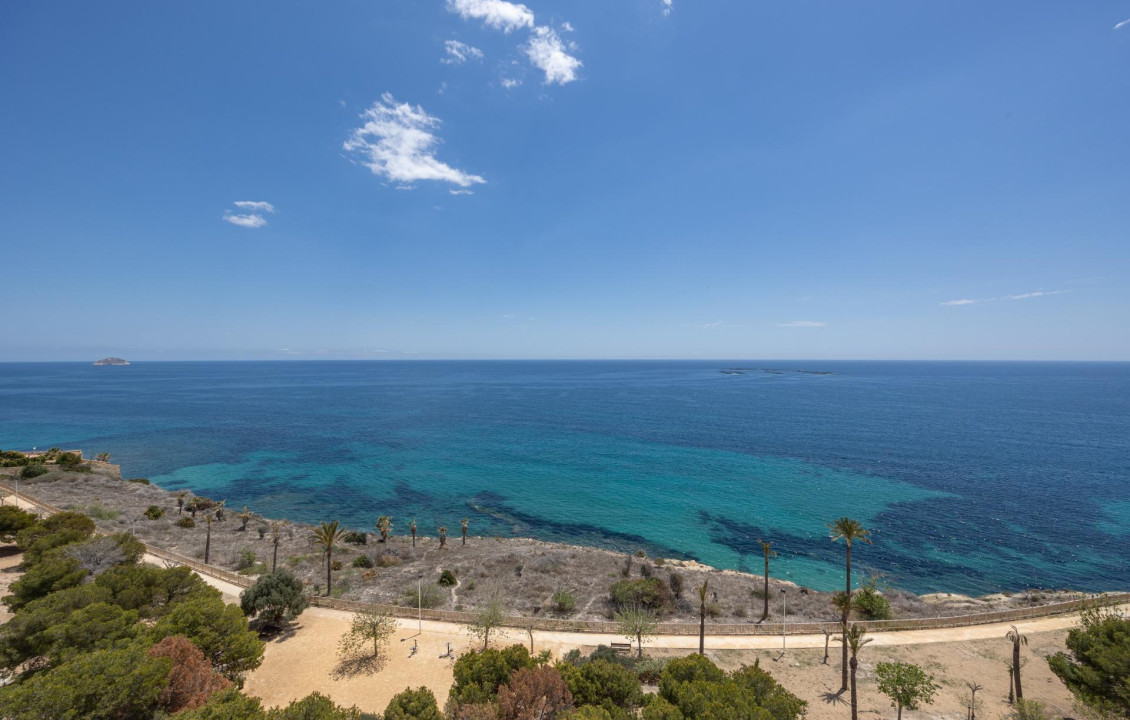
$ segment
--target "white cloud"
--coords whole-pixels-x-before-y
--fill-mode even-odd
[[[1122,21],[1118,23],[1114,26],[1114,30],[1118,30],[1125,26],[1130,25],[1130,18]]]
[[[1038,290],[1025,293],[976,299],[964,299],[952,300],[940,303],[943,306],[961,306],[974,304],[989,303],[1004,300],[1021,300],[1040,297],[1065,294],[1071,292],[1070,290],[1056,290],[1052,291]]]
[[[1015,295],[1010,295],[1006,297],[1010,300],[1019,300],[1047,296],[1065,294],[1071,291],[1067,290],[1047,291],[1041,290]]]
[[[661,0],[664,6],[663,13],[664,16],[668,16],[671,12],[673,7],[673,0]]]
[[[574,32],[575,28],[568,22],[564,22],[560,25],[562,32]]]
[[[354,130],[343,146],[376,175],[407,186],[418,180],[431,180],[450,183],[465,188],[486,182],[481,176],[470,174],[439,161],[434,154],[440,140],[432,131],[442,123],[439,119],[426,113],[420,105],[414,106],[407,103],[397,103],[391,94],[386,93],[361,115],[366,124]]]
[[[826,327],[824,322],[800,320],[783,323],[778,324],[778,327]]]
[[[268,223],[261,215],[253,214],[234,214],[229,211],[223,216],[224,220],[232,224],[242,227],[256,229],[264,226]]]
[[[464,189],[452,189],[448,191],[452,195],[458,196],[461,195],[473,195],[474,193],[473,191]]]
[[[276,209],[271,203],[263,201],[236,201],[232,204],[240,210],[250,212],[239,213],[227,209],[223,216],[223,220],[240,227],[255,229],[265,226],[268,222],[261,213],[275,213]]]
[[[577,79],[576,72],[582,65],[581,61],[567,53],[565,45],[555,31],[545,26],[537,26],[534,31],[524,50],[533,65],[544,72],[546,84],[556,83],[564,85]]]
[[[477,48],[456,40],[447,40],[445,43],[445,50],[447,57],[441,59],[441,63],[451,65],[463,64],[469,59],[481,60],[483,57],[483,52]]]
[[[503,77],[500,82],[505,89],[511,89],[520,85],[521,85],[521,81],[516,79],[508,78]]]
[[[271,203],[262,201],[235,201],[232,205],[243,210],[255,212],[267,212],[272,214],[276,212],[275,208]]]
[[[516,29],[534,26],[534,13],[524,4],[509,2],[502,0],[447,0],[447,7],[449,11],[458,13],[463,19],[475,19],[482,20],[485,25],[501,30],[508,33]]]

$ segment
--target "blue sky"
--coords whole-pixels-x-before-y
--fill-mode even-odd
[[[0,243],[3,256],[1,360],[87,360],[110,353],[133,359],[468,357],[619,358],[1130,359],[1130,24],[1130,2],[843,2],[656,0],[379,0],[319,3],[7,2],[0,11]]]

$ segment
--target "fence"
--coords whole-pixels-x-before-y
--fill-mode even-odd
[[[908,619],[859,621],[855,623],[870,632],[941,629],[1023,620],[1076,612],[1100,604],[1117,604],[1130,603],[1130,593],[1108,593],[1075,600],[1017,609],[964,615]],[[472,622],[473,615],[467,612],[423,609],[314,596],[310,600],[312,606],[348,611],[377,609],[396,617],[465,624]],[[616,622],[526,617],[508,617],[502,624],[507,627],[535,630],[622,635]],[[173,552],[146,544],[146,552],[167,562],[186,566],[199,573],[245,588],[253,584],[253,579]],[[782,624],[707,624],[706,635],[779,635],[782,631]],[[792,635],[807,635],[840,631],[840,622],[784,623],[784,633]],[[698,635],[698,623],[660,623],[657,630],[659,635]],[[50,513],[63,512],[60,508],[35,500],[22,493],[17,498]],[[15,494],[14,488],[0,483],[0,490]]]

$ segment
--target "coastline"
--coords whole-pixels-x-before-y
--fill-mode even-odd
[[[699,608],[693,588],[708,583],[708,623],[750,633],[781,627],[781,591],[787,591],[787,622],[791,625],[832,622],[839,618],[831,603],[832,595],[770,577],[769,615],[764,619],[763,577],[734,570],[718,570],[694,561],[656,558],[525,538],[486,538],[469,535],[464,546],[455,520],[442,550],[436,536],[418,534],[415,548],[407,536],[394,534],[384,543],[365,527],[366,544],[344,544],[335,550],[334,597],[342,600],[416,607],[418,576],[425,576],[429,609],[453,614],[472,611],[492,595],[504,596],[509,615],[595,626],[613,620],[609,591],[615,583],[645,581],[665,593],[661,622],[674,625],[697,622]],[[107,468],[87,473],[51,472],[39,478],[21,481],[21,491],[47,504],[89,513],[103,531],[132,532],[148,544],[201,562],[207,542],[210,565],[249,578],[269,569],[273,552],[269,530],[271,519],[250,512],[245,526],[237,508],[225,507],[222,520],[212,521],[210,540],[201,512],[193,529],[175,525],[192,513],[177,508],[177,494],[152,485],[125,481]],[[891,603],[894,621],[914,622],[1012,611],[1093,597],[1089,593],[1033,591],[1016,594],[998,593],[977,598],[939,592],[921,596],[889,587],[880,593]],[[309,525],[286,522],[277,555],[277,565],[294,573],[314,596],[322,593],[326,564],[308,542]],[[435,583],[446,569],[457,577],[454,587],[442,587]],[[154,521],[143,514],[152,505],[165,511]],[[562,592],[570,597],[570,603],[555,603]],[[14,468],[0,470],[10,477]]]

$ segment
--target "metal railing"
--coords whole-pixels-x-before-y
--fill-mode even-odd
[[[1108,605],[1130,603],[1130,593],[1107,593],[1074,600],[1016,609],[951,616],[886,620],[862,620],[855,623],[870,632],[943,629],[1024,620],[1077,612],[1099,604]],[[469,612],[426,609],[339,599],[319,596],[310,596],[312,606],[353,612],[369,609],[376,609],[396,617],[465,624],[472,622],[475,615]],[[550,631],[622,635],[616,622],[511,616],[502,623],[505,627]],[[251,578],[180,554],[146,544],[146,552],[165,561],[186,566],[198,572],[243,588],[251,587],[255,583]],[[782,623],[775,623],[707,624],[705,634],[730,636],[781,635]],[[841,627],[839,621],[784,623],[784,632],[790,635],[822,634],[825,630],[837,633]],[[699,623],[659,623],[657,630],[658,635],[698,635]],[[56,513],[64,510],[19,493],[17,498],[50,513]],[[0,483],[0,489],[15,495],[15,489]]]

